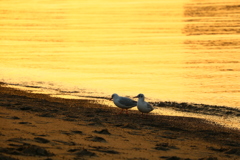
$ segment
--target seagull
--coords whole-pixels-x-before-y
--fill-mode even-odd
[[[142,117],[143,115],[143,113],[149,113],[150,112],[155,108],[147,102],[144,101],[144,94],[139,94],[135,97],[133,98],[138,98],[137,107],[140,112],[142,112]]]
[[[111,100],[113,99],[114,104],[118,107],[122,109],[122,110],[119,114],[123,112],[124,108],[126,110],[126,114],[128,114],[128,109],[133,107],[137,106],[137,101],[135,101],[131,99],[126,97],[122,97],[115,93],[114,93],[110,99]]]

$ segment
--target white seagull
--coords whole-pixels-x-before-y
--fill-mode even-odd
[[[129,109],[136,106],[137,105],[137,101],[135,101],[131,99],[126,97],[122,97],[115,93],[114,93],[110,99],[111,100],[113,99],[114,104],[118,107],[122,109],[122,110],[119,114],[123,112],[124,108],[126,110],[126,114],[128,114],[128,109]]]
[[[144,94],[139,94],[135,97],[133,98],[138,98],[137,107],[140,112],[142,112],[142,116],[143,114],[144,113],[148,113],[152,111],[153,109],[154,111],[154,107],[147,102],[144,101]]]

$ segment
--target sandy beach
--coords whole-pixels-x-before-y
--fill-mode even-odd
[[[139,112],[135,110],[130,110],[129,115],[123,114],[117,114],[120,109],[102,105],[90,100],[83,100],[54,98],[43,94],[35,94],[6,87],[5,83],[0,85],[0,119],[0,145],[0,160],[13,160],[17,159],[21,160],[40,159],[44,160],[73,159],[105,159],[150,160],[154,159],[173,160],[240,160],[240,131],[212,124],[202,119],[184,117],[168,116],[149,114],[146,118],[141,118]]]

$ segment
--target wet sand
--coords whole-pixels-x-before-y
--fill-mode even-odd
[[[202,119],[184,117],[168,116],[150,114],[142,119],[139,112],[135,110],[130,110],[129,115],[123,114],[117,114],[120,109],[102,105],[90,100],[83,100],[54,98],[43,94],[35,94],[6,87],[3,83],[0,86],[0,128],[0,159],[12,160],[17,159],[23,160],[38,159],[46,160],[69,159],[116,159],[139,160],[155,159],[172,160],[240,160],[240,131],[208,123],[208,122]]]

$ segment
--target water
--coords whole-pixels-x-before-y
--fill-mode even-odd
[[[240,9],[240,3],[233,0],[210,1],[188,0],[174,0],[161,2],[144,0],[118,1],[103,0],[81,1],[74,0],[64,1],[40,1],[22,2],[15,0],[1,1],[0,35],[1,39],[0,52],[0,81],[21,86],[27,86],[36,92],[43,92],[50,93],[56,96],[63,94],[67,97],[77,96],[110,97],[112,93],[133,97],[140,93],[144,93],[148,101],[171,101],[201,103],[215,105],[223,105],[236,108],[240,107],[240,88],[239,84],[240,76],[240,33],[239,15]]]

